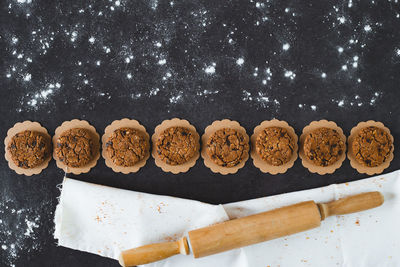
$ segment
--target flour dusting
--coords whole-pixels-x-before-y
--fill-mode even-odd
[[[43,203],[41,206],[33,208],[17,208],[12,200],[4,200],[0,202],[0,243],[1,247],[0,254],[0,265],[5,266],[16,266],[16,262],[22,253],[24,255],[29,255],[41,250],[42,246],[41,241],[39,237],[45,229],[39,230],[42,226],[42,219],[38,212],[41,210],[49,203]]]

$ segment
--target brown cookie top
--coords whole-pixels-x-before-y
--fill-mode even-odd
[[[93,141],[89,130],[82,128],[72,128],[62,133],[57,140],[56,145],[55,152],[59,161],[70,167],[82,167],[89,163],[93,158]]]
[[[376,167],[382,164],[389,156],[391,152],[393,143],[388,133],[382,129],[374,126],[370,126],[360,130],[357,135],[354,139],[352,145],[353,154],[354,154],[357,161],[364,166],[371,167]]]
[[[157,153],[161,160],[165,162],[170,165],[179,165],[184,163],[190,160],[195,154],[198,148],[197,141],[194,134],[187,128],[183,127],[170,127],[163,131],[159,136],[156,143],[156,149]]]
[[[289,162],[293,154],[294,146],[294,141],[286,129],[279,127],[269,127],[261,131],[256,140],[256,150],[260,157],[269,164],[275,166],[279,166]]]
[[[51,154],[51,144],[50,139],[38,132],[27,130],[15,134],[10,141],[7,147],[8,150],[11,155],[12,160],[16,166],[26,169],[34,168],[42,164]]]
[[[249,145],[245,138],[243,134],[236,130],[229,128],[223,128],[213,133],[209,138],[207,142],[207,153],[213,162],[220,166],[227,167],[232,167],[237,165],[245,159],[248,155],[249,149]]]
[[[130,167],[134,165],[138,162],[144,159],[148,151],[149,147],[144,135],[141,131],[132,128],[126,127],[121,127],[123,128],[116,129],[108,139],[106,145],[106,150],[109,157],[116,165],[124,167]]]
[[[303,147],[305,156],[312,162],[316,165],[325,167],[334,164],[341,156],[345,150],[345,142],[341,138],[339,133],[334,129],[329,128],[325,127],[321,127],[314,130],[307,135],[304,141]]]

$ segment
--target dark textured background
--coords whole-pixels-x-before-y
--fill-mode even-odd
[[[2,0],[0,6],[0,135],[3,139],[8,129],[19,121],[29,120],[38,121],[53,134],[56,127],[66,120],[77,118],[88,120],[102,134],[105,127],[114,120],[126,117],[138,119],[152,135],[154,127],[166,118],[179,117],[189,120],[202,134],[205,127],[215,120],[227,118],[239,121],[250,133],[263,120],[277,118],[288,121],[298,133],[312,120],[331,119],[342,127],[346,135],[360,121],[371,119],[381,121],[390,128],[395,139],[400,140],[400,30],[400,5],[395,1],[245,1],[72,1]],[[0,164],[0,266],[117,266],[116,261],[56,246],[52,234],[54,226],[52,221],[59,191],[56,186],[61,183],[64,173],[56,168],[54,160],[40,175],[30,177],[20,176],[10,170],[4,158]],[[237,174],[225,176],[214,174],[204,166],[201,159],[187,174],[171,175],[156,167],[152,158],[137,174],[124,175],[113,173],[101,159],[90,173],[77,176],[80,180],[144,192],[188,198],[217,204],[248,199],[367,178],[352,169],[347,160],[334,174],[322,176],[309,173],[298,160],[286,174],[274,176],[262,173],[249,162]],[[396,157],[385,173],[400,168],[400,157]],[[30,232],[26,220],[36,223]],[[397,145],[394,154],[400,153]]]

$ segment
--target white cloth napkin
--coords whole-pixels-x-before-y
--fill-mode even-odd
[[[400,266],[400,170],[395,172],[358,181],[291,193],[222,205],[212,205],[190,200],[142,193],[124,190],[82,182],[68,178],[64,179],[60,200],[55,213],[55,236],[59,245],[117,259],[121,250],[127,249],[151,243],[176,240],[191,230],[226,220],[249,215],[308,200],[319,202],[326,202],[359,193],[378,190],[384,194],[385,202],[381,207],[371,210],[343,216],[329,217],[321,223],[321,227],[286,237],[195,260],[192,255],[186,256],[180,255],[145,266],[158,267],[215,267],[228,266],[232,267],[299,266],[344,266],[348,267],[371,266]]]

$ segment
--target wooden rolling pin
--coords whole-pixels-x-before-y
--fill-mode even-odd
[[[348,197],[327,203],[319,203],[317,204],[313,201],[308,201],[245,217],[231,220],[210,226],[191,231],[188,233],[192,250],[195,258],[202,257],[253,244],[277,238],[304,231],[320,226],[321,221],[327,217],[333,215],[342,215],[361,211],[377,207],[383,204],[384,200],[383,195],[379,192],[369,192]],[[189,255],[189,250],[186,236],[177,241],[152,244],[128,250],[122,252],[119,261],[121,265],[127,267],[145,264],[157,261],[179,254]]]

